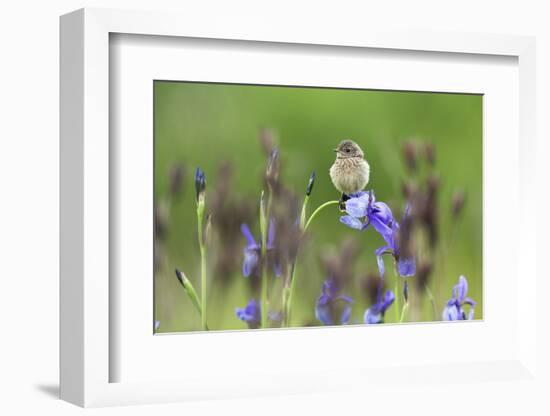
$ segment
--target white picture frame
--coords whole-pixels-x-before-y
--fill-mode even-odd
[[[327,46],[338,49],[355,48],[468,55],[473,60],[482,55],[508,56],[517,59],[519,93],[517,116],[519,131],[516,138],[519,146],[517,174],[510,179],[520,185],[512,191],[522,203],[516,207],[521,213],[527,210],[535,195],[530,178],[535,170],[535,41],[529,37],[462,33],[388,32],[358,28],[335,32],[313,26],[306,33],[299,27],[278,27],[246,21],[237,27],[221,19],[206,27],[188,15],[96,9],[83,9],[61,17],[61,341],[61,398],[82,407],[179,401],[208,398],[322,392],[365,387],[372,393],[376,387],[375,381],[400,379],[404,384],[440,382],[442,373],[452,371],[455,379],[474,382],[499,379],[536,382],[536,321],[527,317],[535,316],[537,271],[530,242],[536,240],[533,214],[519,216],[517,248],[511,255],[516,283],[522,270],[522,285],[517,285],[514,322],[514,347],[495,355],[495,360],[468,358],[459,362],[439,362],[420,361],[412,368],[410,362],[396,361],[394,367],[384,364],[378,368],[370,364],[364,368],[331,368],[322,373],[298,366],[295,372],[264,370],[264,380],[246,381],[246,374],[235,382],[235,375],[213,368],[188,373],[177,380],[158,378],[148,375],[146,380],[113,382],[113,367],[121,358],[112,347],[112,311],[116,310],[112,294],[115,290],[109,278],[115,260],[110,255],[110,229],[113,225],[110,203],[111,174],[116,168],[110,154],[110,57],[110,38],[112,34],[155,36],[179,38],[223,39],[229,41],[266,42],[282,45]],[[353,341],[353,330],[342,332],[338,327],[318,330],[260,331],[255,337],[270,342],[304,342],[340,331],[338,335]],[[390,330],[411,334],[422,330],[410,325]],[[451,328],[456,332],[482,331],[463,326]],[[319,382],[321,373],[333,375],[332,382]],[[164,336],[163,344],[173,342]]]

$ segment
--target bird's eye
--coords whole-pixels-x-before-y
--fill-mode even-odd
[[[348,148],[346,148],[346,150],[345,150],[348,154],[351,150]]]

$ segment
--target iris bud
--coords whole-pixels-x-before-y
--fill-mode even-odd
[[[278,149],[274,148],[270,153],[268,158],[265,176],[266,182],[272,190],[276,185],[278,181],[279,171],[279,153]]]
[[[202,202],[200,201],[204,202],[204,197],[206,184],[206,180],[204,171],[200,168],[197,168],[195,172],[195,183],[196,197],[197,203]]]
[[[308,184],[306,190],[306,195],[309,196],[310,196],[312,191],[315,180],[316,175],[315,171],[313,171],[310,176]]]

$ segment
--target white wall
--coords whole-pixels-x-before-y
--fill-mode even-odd
[[[280,21],[283,28],[285,19],[302,21],[306,31],[308,19],[324,19],[327,26],[384,24],[390,27],[415,27],[448,30],[536,35],[538,39],[538,77],[539,189],[548,191],[548,141],[550,126],[546,120],[550,111],[550,30],[544,1],[463,1],[455,2],[412,0],[396,1],[313,1],[289,2],[239,1],[213,2],[121,0],[101,1],[36,0],[4,1],[0,13],[1,48],[0,77],[0,139],[3,146],[0,155],[1,200],[0,205],[0,318],[3,325],[0,346],[0,413],[7,415],[46,413],[60,415],[79,413],[80,409],[56,400],[58,368],[58,62],[58,15],[86,6],[144,9],[180,10],[195,14],[207,23],[210,13],[224,13],[229,20],[232,15],[245,13],[256,19]],[[131,408],[101,409],[98,414],[200,414],[205,413],[246,415],[255,412],[262,415],[296,414],[299,410],[324,414],[371,414],[382,412],[393,414],[404,412],[431,414],[496,414],[506,410],[523,414],[548,414],[548,405],[540,390],[516,395],[514,388],[503,383],[476,390],[466,385],[457,385],[455,396],[435,386],[429,391],[417,391],[409,394],[426,394],[426,409],[409,409],[406,394],[395,398],[391,391],[383,397],[371,397],[368,391],[361,397],[351,397],[343,393],[322,397],[277,398]],[[538,209],[539,251],[548,232],[547,196],[543,196]],[[514,213],[510,213],[510,224],[503,224],[503,230],[513,225]],[[550,374],[547,357],[543,356],[546,374]],[[544,305],[540,305],[540,317],[544,319]],[[539,290],[549,293],[547,284]],[[543,350],[550,351],[546,342]]]

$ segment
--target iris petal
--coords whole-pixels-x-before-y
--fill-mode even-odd
[[[245,321],[244,316],[245,313],[243,308],[235,308],[235,313],[238,319]]]
[[[443,320],[448,321],[454,321],[459,320],[459,312],[458,308],[454,305],[449,305],[444,308],[444,310],[442,316]]]
[[[248,314],[243,308],[236,308],[235,311],[237,317],[241,320],[246,322],[253,321],[254,317],[253,316]]]
[[[325,325],[331,325],[332,323],[332,319],[331,314],[330,307],[327,303],[322,305],[318,303],[315,310],[315,315],[317,319]]]
[[[323,283],[322,289],[322,293],[327,299],[331,299],[334,295],[337,289],[335,280],[331,278],[330,278]]]
[[[457,297],[461,304],[463,302],[467,294],[468,290],[468,284],[466,279],[462,274],[459,278],[459,282],[457,286]]]
[[[259,248],[259,247],[254,238],[247,224],[241,224],[241,231],[245,238],[247,242],[247,247],[250,248]]]
[[[397,265],[398,272],[400,276],[407,277],[414,276],[414,275],[416,271],[416,266],[414,258],[399,258]]]
[[[350,297],[346,295],[341,295],[336,298],[337,299],[341,300],[349,304],[351,304],[353,303],[353,299]]]
[[[341,315],[340,322],[343,325],[345,325],[349,320],[351,313],[352,308],[351,304],[347,304],[344,308]]]
[[[326,294],[323,293],[318,299],[317,304],[321,306],[328,305],[328,302],[329,304],[331,298]]]
[[[364,323],[367,324],[377,324],[381,322],[382,318],[382,316],[380,312],[375,310],[372,310],[372,308],[368,308],[370,309],[367,309],[364,315]]]
[[[393,215],[391,210],[388,205],[383,202],[378,202],[373,205],[373,209],[371,215],[376,216],[383,224],[387,225],[394,221]]]
[[[256,323],[261,321],[261,312],[258,304],[255,299],[251,299],[248,303],[245,308],[235,308],[235,313],[238,318],[243,321],[250,323]]]
[[[387,290],[384,297],[384,300],[380,300],[375,304],[366,310],[364,317],[364,322],[367,324],[375,324],[383,322],[383,318],[386,311],[391,305],[395,299],[395,295],[391,290]]]
[[[257,250],[245,248],[244,251],[244,256],[243,267],[242,272],[244,277],[249,277],[257,266],[259,262],[259,255],[257,252]]]
[[[355,218],[349,215],[344,216],[340,217],[340,222],[351,228],[359,230],[363,230],[363,222],[357,218]]]
[[[390,290],[386,291],[386,292],[382,307],[382,312],[385,312],[391,305],[394,302],[395,298],[394,292]]]
[[[367,216],[367,211],[369,203],[369,196],[370,195],[366,194],[359,197],[349,199],[345,202],[346,208],[346,212],[351,216],[357,218],[361,218]]]
[[[465,304],[467,304],[473,306],[477,303],[472,299],[468,297],[467,297],[465,298],[464,299],[462,303]]]
[[[383,246],[375,250],[376,259],[380,277],[382,280],[384,278],[385,270],[384,262],[382,257],[385,252],[391,250],[391,247],[387,246]]]
[[[394,245],[393,230],[378,217],[374,215],[369,216],[369,220],[373,227],[384,239],[386,243],[392,247],[392,249],[395,249]]]
[[[375,254],[376,256],[380,256],[387,253],[391,253],[391,247],[389,246],[384,246],[380,247],[375,250]]]
[[[334,321],[338,319],[334,316],[334,306],[337,301],[341,301],[345,303],[342,307],[339,319],[339,324],[344,324],[348,322],[351,314],[351,309],[353,301],[351,297],[344,295],[338,295],[339,287],[336,281],[332,278],[329,278],[323,282],[321,294],[317,300],[315,308],[315,315],[317,319],[325,325],[333,325]]]
[[[467,297],[468,287],[467,279],[462,275],[461,275],[457,284],[452,288],[452,298],[448,300],[447,305],[443,311],[443,320],[474,320],[474,307],[476,303],[473,299]],[[467,315],[462,305],[469,305],[469,310]]]
[[[270,220],[269,225],[267,240],[267,249],[272,249],[274,245],[275,233],[275,225],[273,220]]]

